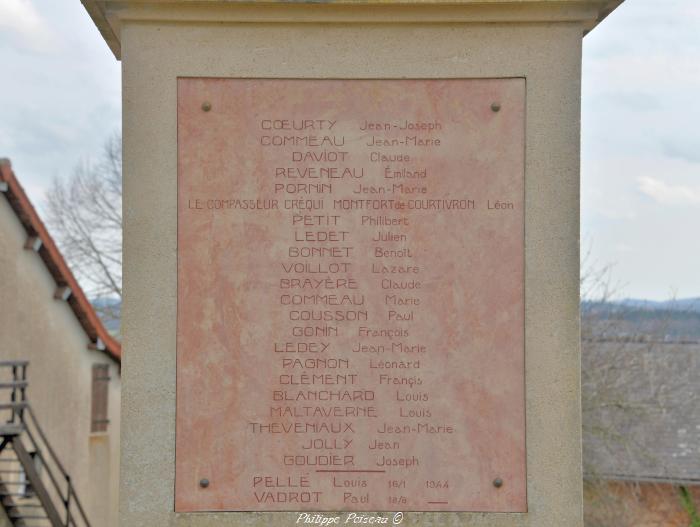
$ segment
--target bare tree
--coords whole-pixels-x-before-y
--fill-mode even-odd
[[[46,198],[47,224],[72,269],[86,293],[93,301],[112,298],[121,301],[122,289],[122,182],[121,137],[115,134],[106,141],[102,153],[97,162],[84,161],[76,167],[71,177],[64,180],[55,178]],[[97,302],[96,306],[102,315],[111,316],[110,302]]]

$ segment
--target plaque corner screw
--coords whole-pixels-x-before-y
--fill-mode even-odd
[[[210,483],[208,479],[204,478],[200,480],[199,484],[201,488],[206,488],[208,487]]]
[[[493,483],[494,487],[499,488],[501,488],[503,485],[503,481],[501,478],[497,478],[493,480]]]
[[[498,102],[493,102],[491,105],[491,110],[494,112],[499,112],[501,108],[501,104]]]
[[[212,106],[210,102],[206,101],[204,102],[203,102],[201,107],[204,112],[208,112],[211,110]]]

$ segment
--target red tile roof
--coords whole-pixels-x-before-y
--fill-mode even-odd
[[[8,160],[0,160],[0,183],[7,183],[7,189],[2,193],[7,199],[11,207],[22,224],[29,237],[37,237],[41,239],[42,243],[38,253],[55,281],[58,287],[70,287],[71,293],[67,301],[91,341],[91,348],[98,349],[116,361],[121,363],[121,344],[109,334],[69,268],[67,264],[17,179]]]

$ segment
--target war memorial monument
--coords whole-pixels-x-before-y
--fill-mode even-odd
[[[165,527],[308,524],[321,518],[385,519],[387,524],[495,527],[578,527],[582,525],[579,316],[579,151],[581,39],[621,2],[596,0],[294,1],[82,0],[123,69],[124,235],[122,526]]]

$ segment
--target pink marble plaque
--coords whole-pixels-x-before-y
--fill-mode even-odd
[[[178,83],[178,306],[177,339],[176,511],[453,511],[526,512],[524,350],[524,152],[525,80],[302,80],[182,78]]]

